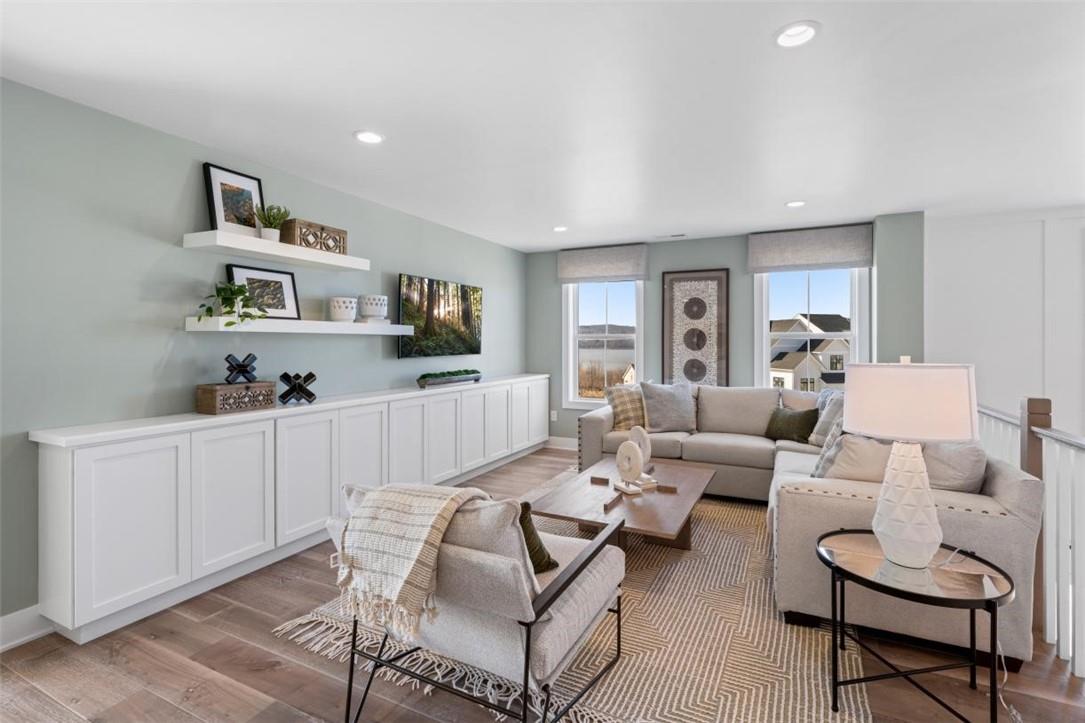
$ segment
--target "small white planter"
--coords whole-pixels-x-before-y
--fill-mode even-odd
[[[358,302],[357,298],[351,297],[331,297],[328,302],[329,310],[329,317],[331,321],[342,322],[354,322],[357,315],[358,306]]]
[[[261,228],[260,234],[263,239],[276,242],[280,242],[280,229],[265,228]]]
[[[366,322],[380,322],[386,319],[388,312],[388,297],[383,295],[378,295],[370,294],[360,297],[362,320]]]

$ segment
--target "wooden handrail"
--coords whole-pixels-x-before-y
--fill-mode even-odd
[[[1020,418],[1011,414],[989,407],[979,405],[978,410],[980,414],[993,418],[1011,425],[1018,426],[1020,422]]]
[[[1047,438],[1079,449],[1085,450],[1085,437],[1072,434],[1058,429],[1038,427],[1032,427],[1031,432],[1043,438]]]

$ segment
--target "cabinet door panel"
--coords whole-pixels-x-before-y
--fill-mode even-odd
[[[510,387],[505,386],[485,389],[485,440],[486,460],[491,461],[507,455],[511,451],[510,438],[510,421],[509,417]]]
[[[528,383],[521,383],[511,386],[510,425],[511,445],[513,450],[518,450],[530,445],[529,432],[529,401],[530,397]]]
[[[190,437],[184,434],[75,450],[75,625],[82,625],[186,583],[191,579],[191,518]]]
[[[430,397],[426,400],[428,479],[432,485],[456,477],[460,472],[459,451],[460,393],[443,395]]]
[[[427,459],[426,446],[426,405],[424,399],[411,399],[389,403],[389,484],[425,484],[428,478],[426,466]]]
[[[323,529],[327,518],[338,511],[339,488],[338,411],[329,411],[279,419],[276,423],[276,544],[281,545]]]
[[[529,440],[532,445],[549,440],[549,383],[546,379],[529,382]]]
[[[461,444],[461,466],[464,472],[485,463],[486,459],[485,446],[485,397],[484,390],[474,390],[467,392],[463,392],[461,398],[461,422],[460,426]]]
[[[192,435],[193,579],[230,566],[275,547],[274,502],[274,421],[268,421],[197,432]]]
[[[388,482],[388,458],[389,440],[387,404],[375,404],[340,410],[340,478],[343,485],[372,488],[380,487]]]

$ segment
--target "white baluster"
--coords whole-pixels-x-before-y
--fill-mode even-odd
[[[1070,580],[1073,609],[1071,625],[1073,637],[1072,671],[1075,676],[1085,677],[1085,590],[1082,589],[1085,584],[1085,452],[1066,446],[1063,451],[1072,453],[1071,474],[1073,519],[1078,523],[1072,526],[1072,576]]]
[[[1056,482],[1057,474],[1058,444],[1048,439],[1043,439],[1044,496],[1045,503],[1043,533],[1043,562],[1044,610],[1043,631],[1045,643],[1054,644],[1058,641],[1058,533],[1058,490]]]

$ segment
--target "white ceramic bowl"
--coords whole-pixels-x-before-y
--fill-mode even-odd
[[[358,299],[353,297],[332,297],[328,299],[329,316],[330,320],[340,322],[354,322],[357,315],[358,305]]]
[[[360,297],[361,307],[361,315],[366,318],[381,319],[387,317],[388,311],[388,297],[384,295],[369,294]]]

